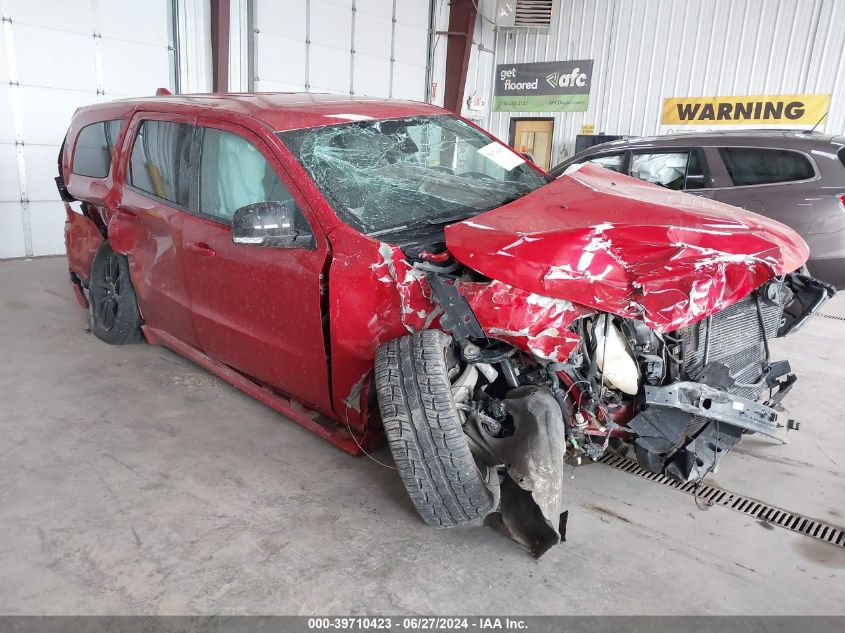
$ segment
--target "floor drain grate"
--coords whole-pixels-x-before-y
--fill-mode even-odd
[[[651,472],[640,467],[637,462],[618,455],[607,454],[599,462],[634,475],[675,488],[714,505],[720,505],[774,525],[845,548],[845,531],[841,528],[765,503],[756,499],[707,485],[700,485],[696,490],[696,482],[681,483],[665,475]]]
[[[822,313],[818,313],[818,317],[819,316],[830,319],[845,321],[845,316],[833,315]]]

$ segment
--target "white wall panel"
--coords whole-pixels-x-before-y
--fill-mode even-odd
[[[3,4],[8,10],[9,15],[13,16],[16,24],[27,24],[41,27],[90,35],[93,17],[91,0],[5,0]]]
[[[19,82],[24,85],[96,91],[97,87],[94,60],[93,36],[59,31],[22,24],[13,24]]]
[[[426,72],[429,36],[429,0],[301,0],[295,3],[279,2],[275,0],[255,0],[254,11],[253,79],[255,90],[276,90],[280,89],[402,98],[423,99],[426,91]]]
[[[306,79],[306,47],[305,42],[262,32],[260,37],[256,35],[254,55],[256,71],[255,89],[259,91],[270,89],[265,85],[269,82],[280,83],[292,86],[294,90],[303,90]]]
[[[0,84],[8,85],[9,80],[8,69],[6,54],[5,28],[0,28]]]
[[[26,151],[33,145],[60,145],[65,135],[72,116],[77,108],[96,102],[96,93],[30,86],[21,86],[19,91],[22,111],[22,128]]]
[[[60,200],[54,180],[57,174],[57,160],[61,139],[53,145],[27,145],[25,156],[27,176],[27,192],[31,201],[53,201],[59,204]],[[57,204],[59,208],[63,209],[63,205]]]
[[[262,0],[256,3],[255,12],[255,24],[260,29],[260,33],[268,33],[285,37],[304,43],[306,36],[307,2],[278,2]]]
[[[118,97],[151,95],[160,86],[172,86],[169,19],[171,0],[132,2],[118,0],[0,0],[4,16],[10,19],[0,31],[0,203],[0,258],[60,253],[64,251],[63,238],[64,210],[55,188],[56,157],[73,113],[80,106]],[[15,103],[20,112],[23,161],[23,172],[19,171],[13,114]],[[13,60],[7,58],[6,27],[12,30]],[[19,181],[21,172],[25,179],[27,199],[22,202]],[[10,65],[16,72],[19,86],[10,88]],[[179,0],[180,5],[195,4],[197,0]],[[207,31],[200,39],[208,39]]]
[[[105,37],[133,42],[146,43],[162,47],[167,47],[169,39],[167,27],[170,2],[161,0],[151,1],[101,0],[97,3],[97,11],[95,15],[95,28]]]
[[[355,4],[358,11],[366,12],[374,15],[387,16],[392,16],[394,0],[355,0]]]
[[[26,255],[23,225],[19,202],[4,202],[0,201],[0,259],[7,258],[22,257]]]
[[[30,203],[30,218],[32,230],[32,247],[35,254],[56,254],[65,252],[64,237],[64,222],[66,218],[66,212],[62,204],[53,202],[38,201]]]
[[[352,21],[352,4],[351,0],[344,2],[330,2],[326,0],[311,0],[310,5],[310,25],[311,29],[310,36],[312,43],[333,47],[348,53],[351,47],[352,35],[351,29]]]
[[[0,83],[0,144],[9,143],[14,145],[15,139],[15,132],[12,116],[10,89],[9,84]]]
[[[390,12],[380,15],[374,14],[358,9],[355,19],[355,47],[356,55],[367,55],[389,61],[391,49],[391,30],[392,24]],[[358,66],[365,63],[356,58],[356,75]]]
[[[350,93],[350,56],[349,51],[342,51],[336,48],[319,45],[312,43],[309,54],[309,81],[311,90],[315,92],[341,92]]]
[[[352,2],[329,2],[325,0],[310,3],[310,23],[309,80],[310,88],[316,92],[350,92],[351,88],[350,78],[352,39]]]
[[[14,144],[0,143],[0,202],[19,202],[20,198],[16,152],[16,148]]]
[[[429,2],[426,0],[396,0],[395,4],[396,10],[396,19],[397,21],[408,25],[427,28],[429,12]]]
[[[361,95],[388,98],[389,94],[391,66],[389,60],[382,57],[374,57],[358,53],[355,57],[355,71],[354,82],[356,95]]]
[[[403,99],[420,101],[424,100],[424,94],[426,75],[425,67],[403,63],[398,61],[394,63],[393,78],[393,98],[398,99]]]
[[[154,95],[158,87],[167,88],[170,84],[169,70],[170,54],[166,47],[103,37],[101,44],[102,86],[106,92],[128,96]]]
[[[395,30],[396,34],[395,39],[394,52],[394,56],[397,61],[420,66],[425,67],[426,63],[425,54],[421,55],[420,51],[426,52],[427,48],[428,33],[427,32],[427,24],[417,26],[404,23],[397,20]]]

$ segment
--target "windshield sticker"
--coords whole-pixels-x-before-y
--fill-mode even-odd
[[[519,165],[525,163],[525,160],[499,143],[495,141],[477,150],[477,153],[487,158],[505,170],[510,171]]]

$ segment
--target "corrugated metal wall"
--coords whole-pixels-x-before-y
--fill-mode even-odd
[[[595,124],[596,131],[612,134],[649,135],[658,133],[661,106],[664,97],[816,93],[832,93],[831,111],[821,129],[842,134],[845,126],[845,0],[560,0],[555,6],[552,25],[547,34],[523,30],[494,30],[490,21],[479,19],[474,43],[495,48],[495,56],[475,47],[466,92],[471,95],[477,75],[484,78],[482,87],[488,109],[492,99],[492,78],[495,64],[582,59],[595,59],[589,110],[583,113],[555,113],[554,163],[571,154],[582,124]],[[482,118],[484,126],[507,141],[510,118],[524,116],[552,116],[547,113],[498,113],[487,110]],[[496,0],[480,0],[481,13],[491,21],[494,17]]]

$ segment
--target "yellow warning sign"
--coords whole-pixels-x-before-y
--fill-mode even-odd
[[[663,125],[760,125],[813,126],[825,116],[829,108],[831,94],[795,94],[791,95],[773,95],[685,98],[664,98],[661,120]]]

